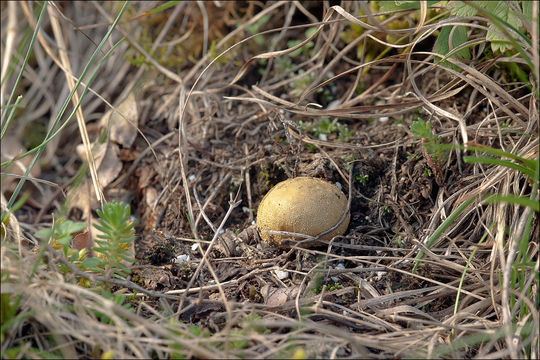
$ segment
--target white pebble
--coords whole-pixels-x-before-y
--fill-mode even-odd
[[[176,257],[176,262],[177,264],[181,264],[186,263],[190,261],[190,259],[189,255],[183,254]]]
[[[274,270],[275,275],[279,278],[277,279],[283,280],[289,277],[289,272],[287,271],[278,270]]]
[[[331,109],[335,108],[340,104],[340,100],[338,99],[332,101],[328,104],[327,109]]]
[[[196,251],[198,249],[199,245],[199,243],[194,243],[191,247],[192,252],[193,251]]]
[[[327,139],[327,134],[325,134],[321,133],[320,135],[319,133],[319,140],[323,141],[327,141],[328,137]]]

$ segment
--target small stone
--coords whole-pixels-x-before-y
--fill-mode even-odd
[[[278,270],[274,270],[275,275],[279,278],[277,279],[283,280],[289,277],[289,272],[287,271]]]
[[[187,263],[191,260],[190,259],[189,255],[183,254],[176,257],[176,263],[180,265],[181,264]]]

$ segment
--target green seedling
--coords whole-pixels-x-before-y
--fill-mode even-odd
[[[354,177],[354,181],[359,183],[363,186],[367,185],[367,184],[369,180],[369,175],[365,174],[367,175],[357,175]]]
[[[129,206],[114,201],[103,205],[102,210],[97,210],[99,224],[94,225],[96,229],[102,232],[95,241],[98,246],[92,249],[98,253],[98,258],[102,260],[95,269],[102,271],[108,276],[114,274],[124,277],[128,275],[130,271],[121,261],[134,262],[135,260],[129,256],[128,249],[135,238],[135,232],[134,228],[136,221],[131,219]]]
[[[445,161],[447,156],[447,151],[440,145],[442,145],[440,137],[434,135],[432,131],[431,124],[427,122],[418,116],[411,124],[410,129],[413,134],[414,138],[422,140],[422,145],[423,147],[435,162],[441,163]]]
[[[311,56],[313,55],[311,50],[314,46],[314,42],[313,41],[309,41],[308,43],[288,54],[290,57],[294,57],[298,56],[302,54],[306,56]],[[310,37],[317,31],[317,27],[310,27],[305,31],[305,35],[306,39]],[[299,44],[305,40],[289,40],[287,43],[288,48],[291,48]]]

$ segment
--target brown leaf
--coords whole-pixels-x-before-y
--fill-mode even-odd
[[[114,180],[119,174],[122,168],[122,164],[118,157],[118,145],[108,141],[101,143],[97,140],[92,146],[92,151],[97,169],[98,176],[100,184],[104,188]],[[83,213],[82,218],[86,220],[91,217],[90,210],[98,207],[99,205],[96,199],[93,188],[87,178],[78,187],[71,187],[68,193],[69,210],[75,207],[80,209]],[[76,150],[81,159],[86,160],[86,157],[83,144],[78,144]]]
[[[17,138],[12,136],[5,136],[1,141],[1,146],[0,159],[2,163],[13,160],[16,157],[23,154],[27,151]],[[9,173],[19,175],[24,175],[34,155],[30,155],[12,162],[10,165],[1,169],[2,173]],[[12,182],[17,182],[19,179],[11,176],[5,176],[0,183],[2,193],[9,189]],[[39,177],[41,173],[39,166],[36,164],[31,170],[29,175],[33,177]]]
[[[136,137],[138,128],[138,121],[139,115],[135,95],[131,94],[126,98],[116,107],[116,111],[110,110],[103,116],[100,125],[108,128],[109,138],[117,143],[122,145],[125,148],[129,148],[133,143]]]
[[[149,268],[145,268],[137,275],[143,280],[145,289],[155,290],[160,289],[158,290],[170,289],[172,285],[171,282],[172,276],[169,270],[156,267]]]
[[[19,224],[17,219],[13,213],[9,212],[9,217],[7,222],[0,225],[2,226],[1,233],[1,241],[7,240],[12,241],[18,244],[20,244],[22,238],[21,234],[22,235]],[[0,209],[2,213],[7,212],[7,201],[2,193],[0,193]]]
[[[286,288],[277,288],[266,285],[261,288],[261,294],[263,297],[266,305],[275,306],[279,306],[284,304],[288,301],[293,299],[297,296],[300,289],[299,286],[290,287]]]
[[[97,169],[99,180],[102,187],[106,187],[110,183],[118,176],[122,168],[122,164],[118,157],[119,150],[117,145],[109,141],[102,143],[98,141],[92,145],[92,151]],[[86,160],[84,153],[84,146],[81,144],[77,146],[77,152],[82,159]]]

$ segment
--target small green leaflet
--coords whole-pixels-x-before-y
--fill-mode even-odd
[[[441,28],[439,36],[438,36],[434,45],[433,52],[445,56],[453,52],[449,57],[457,60],[456,55],[464,59],[470,59],[470,53],[468,48],[464,48],[457,51],[453,50],[468,40],[467,29],[463,26],[446,26]],[[445,60],[440,64],[444,66],[453,68],[459,72],[460,68]],[[437,58],[433,60],[436,62],[443,58]]]

